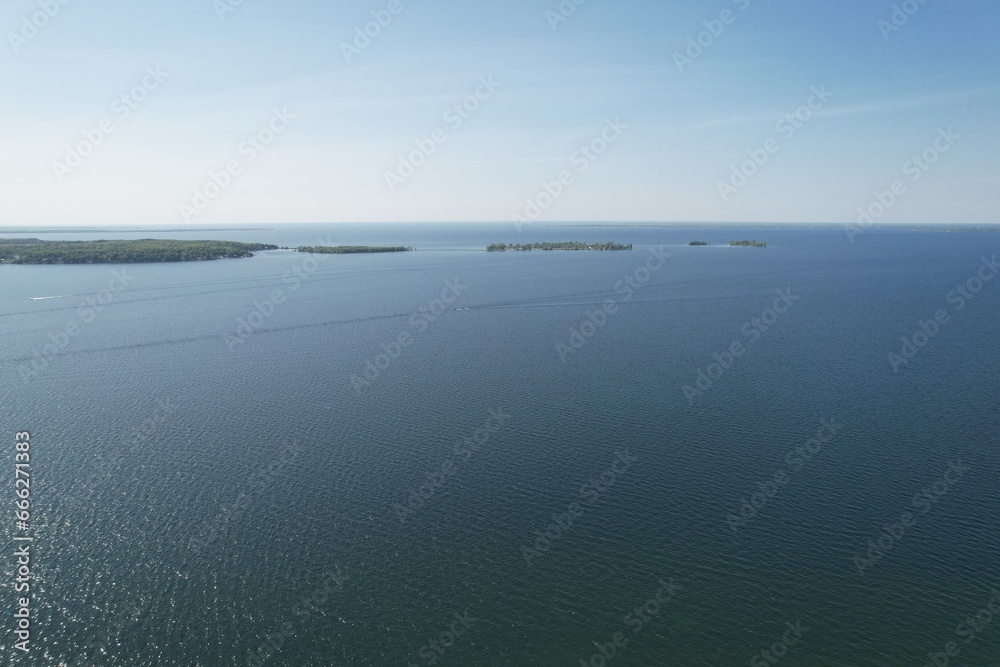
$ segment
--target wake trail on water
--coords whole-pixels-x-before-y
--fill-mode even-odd
[[[125,300],[117,299],[101,306],[108,308],[137,303],[184,298],[223,293],[236,293],[242,291],[258,290],[268,287],[293,291],[286,283],[279,283],[279,278],[267,277],[205,282],[152,287],[126,290],[123,294],[195,287],[206,287],[226,285],[232,285],[232,288],[137,298]],[[385,272],[365,270],[330,276],[323,275],[303,281],[302,285],[321,283],[348,278],[359,278],[368,275],[383,275]],[[431,286],[416,286],[397,289],[319,297],[317,300],[332,300],[419,290]],[[71,311],[87,305],[83,303],[79,306],[65,306],[50,308],[0,313],[0,318],[51,312]],[[482,284],[507,280],[530,279],[576,273],[576,271],[564,271],[528,276],[519,276],[482,281],[475,284]],[[64,295],[68,297],[81,297],[96,296],[92,293]],[[263,282],[264,284],[246,284]]]
[[[216,339],[223,343],[225,334],[233,332],[228,331],[171,339],[148,341],[123,345],[59,352],[59,357],[70,357],[180,344]],[[413,310],[404,313],[384,314],[351,319],[331,320],[278,327],[256,329],[253,335],[264,335],[341,325],[355,324],[381,320],[404,319],[414,315]],[[460,312],[502,309],[545,307],[579,307],[589,305],[600,305],[604,301],[586,302],[561,302],[551,301],[552,298],[565,299],[566,295],[555,297],[549,297],[549,302],[532,299],[521,302],[510,302],[476,305],[449,309],[444,312]],[[679,296],[660,298],[635,299],[618,303],[619,305],[728,300],[753,300],[774,298],[772,293],[765,294],[743,294],[726,296],[696,297]],[[866,289],[852,291],[834,291],[801,293],[795,296],[805,297],[848,294],[853,293],[867,293]],[[12,358],[0,359],[0,363],[22,363],[32,361],[33,355]],[[926,287],[910,286],[886,291],[924,291]],[[588,295],[593,294],[589,292],[580,294]]]

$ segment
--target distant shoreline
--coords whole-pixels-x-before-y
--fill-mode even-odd
[[[81,234],[104,233],[191,233],[214,232],[251,231],[275,231],[274,227],[264,228],[248,228],[242,227],[220,228],[176,228],[132,227],[82,228],[52,228],[48,227],[34,228],[11,227],[13,228],[0,227],[0,235],[7,234]]]

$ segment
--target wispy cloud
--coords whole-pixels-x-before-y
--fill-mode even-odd
[[[913,97],[871,101],[840,107],[833,106],[814,112],[814,116],[861,116],[908,111],[927,108],[951,106],[965,103],[976,98],[1000,95],[1000,87],[984,87],[973,89]],[[756,113],[713,119],[677,128],[680,131],[697,131],[735,125],[773,122],[783,114],[788,113],[788,109],[769,113]]]
[[[869,102],[845,107],[825,109],[816,115],[840,116],[861,115],[867,115],[936,107],[950,106],[964,103],[976,98],[1000,94],[1000,87],[986,87],[967,90],[948,92],[925,96]]]

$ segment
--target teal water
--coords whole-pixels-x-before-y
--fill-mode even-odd
[[[3,652],[10,664],[181,665],[580,665],[702,666],[770,664],[760,652],[795,638],[778,664],[793,666],[921,666],[953,640],[961,647],[950,665],[1000,665],[1000,616],[979,625],[971,644],[963,620],[987,607],[1000,584],[998,449],[1000,278],[962,299],[953,296],[1000,248],[995,234],[869,230],[850,243],[841,228],[572,228],[493,226],[290,226],[251,232],[131,234],[135,238],[224,238],[300,246],[328,237],[335,243],[413,245],[418,253],[330,257],[320,263],[284,250],[242,260],[120,266],[0,266],[0,418],[7,461],[14,462],[14,432],[31,431],[35,593],[31,654],[13,655],[13,592],[5,586]],[[633,252],[485,254],[487,243],[572,240],[633,242]],[[897,373],[887,357],[943,309],[949,318]],[[908,510],[916,517],[875,563],[856,562]],[[590,337],[572,335],[610,299],[614,309]],[[5,528],[4,583],[14,580],[13,518]],[[774,492],[748,520],[734,519],[761,488]],[[839,429],[826,443],[806,442],[831,418]],[[736,237],[766,240],[767,249],[723,247]],[[691,401],[701,371],[716,376]],[[957,460],[966,472],[944,477]],[[717,354],[729,367],[709,369]],[[725,358],[735,341],[744,354]]]

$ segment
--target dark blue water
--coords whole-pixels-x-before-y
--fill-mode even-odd
[[[15,431],[32,432],[33,615],[30,655],[13,655],[14,517],[5,524],[3,653],[15,664],[186,665],[570,665],[771,665],[761,651],[789,666],[920,666],[952,641],[961,649],[949,665],[1000,665],[1000,614],[966,626],[1000,589],[998,442],[1000,280],[968,284],[1000,248],[995,234],[869,230],[849,244],[842,228],[578,228],[491,226],[291,226],[256,231],[64,235],[75,238],[226,238],[294,246],[318,242],[413,245],[416,253],[316,258],[282,250],[249,259],[173,265],[0,266],[0,421],[12,500]],[[483,253],[488,242],[631,241],[631,253]],[[888,357],[915,336],[920,344],[895,371]],[[743,237],[768,241],[767,249],[727,247]],[[833,420],[837,432],[814,440],[822,420]]]

